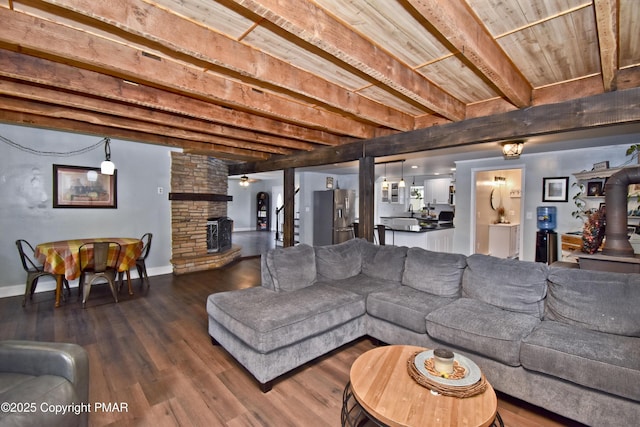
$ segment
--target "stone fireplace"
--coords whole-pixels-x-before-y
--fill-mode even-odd
[[[222,267],[240,257],[240,248],[231,244],[231,232],[232,220],[228,221],[228,242],[223,242],[225,250],[209,252],[207,241],[208,223],[211,218],[227,218],[227,203],[231,198],[227,196],[228,180],[228,169],[226,164],[221,160],[202,155],[171,152],[171,192],[168,197],[171,201],[172,247],[172,260],[174,275]]]

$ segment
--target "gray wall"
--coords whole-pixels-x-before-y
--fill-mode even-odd
[[[23,294],[25,274],[21,266],[15,244],[16,239],[25,239],[34,245],[43,242],[76,238],[103,237],[138,237],[148,231],[154,234],[152,249],[147,264],[150,275],[171,273],[171,227],[169,194],[170,188],[170,148],[111,139],[111,159],[117,167],[117,209],[52,209],[52,164],[98,167],[104,158],[104,146],[83,154],[72,156],[47,156],[27,153],[0,141],[0,269],[0,297]],[[68,152],[93,145],[103,138],[34,128],[0,124],[0,135],[18,144],[40,151]],[[54,282],[43,279],[38,286],[38,291],[54,289]],[[163,194],[158,195],[158,187],[163,187]]]

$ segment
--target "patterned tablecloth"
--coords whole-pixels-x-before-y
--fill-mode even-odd
[[[134,267],[136,259],[140,256],[143,246],[142,240],[136,238],[90,238],[88,239],[81,239],[57,241],[38,244],[35,249],[35,256],[43,265],[45,271],[58,275],[63,275],[69,280],[77,279],[80,275],[79,254],[79,247],[83,244],[88,243],[109,241],[121,244],[121,251],[119,259],[117,263],[118,267],[118,271],[125,272]],[[116,252],[113,248],[109,254],[109,261],[112,262]]]

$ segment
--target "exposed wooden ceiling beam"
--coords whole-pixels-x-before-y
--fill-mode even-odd
[[[9,97],[3,97],[2,108],[11,111],[22,112],[45,117],[60,118],[95,124],[106,127],[132,130],[147,134],[164,135],[175,139],[179,139],[218,146],[223,146],[250,151],[254,151],[272,154],[289,154],[293,151],[277,147],[229,139],[187,130],[140,121],[136,119],[132,119],[93,112],[88,112],[83,110],[22,99],[17,99]],[[199,145],[199,148],[205,149],[208,147]]]
[[[45,103],[105,114],[129,120],[133,118],[140,121],[192,131],[224,138],[229,140],[228,146],[239,146],[245,141],[274,146],[275,151],[265,150],[258,150],[282,154],[291,149],[309,151],[316,145],[258,133],[241,129],[237,129],[151,109],[119,103],[93,97],[89,97],[71,92],[63,92],[59,90],[0,78],[0,94],[37,101]],[[256,149],[260,146],[255,144]]]
[[[329,149],[325,148],[289,156],[278,156],[266,161],[233,165],[229,166],[229,174],[233,175],[278,170],[286,168],[296,168],[351,161],[367,156],[375,157],[456,147],[512,139],[525,139],[532,136],[640,122],[640,87],[627,90],[611,92],[555,104],[549,104],[521,109],[488,117],[475,118],[365,141],[360,141]]]
[[[113,138],[173,147],[182,148],[186,151],[193,151],[222,159],[241,161],[249,161],[264,160],[268,158],[268,154],[225,146],[201,143],[173,138],[156,134],[148,134],[121,128],[114,128],[94,123],[79,122],[71,119],[41,116],[23,112],[4,110],[0,108],[0,122],[59,130],[74,133],[79,133],[103,137],[107,135]]]
[[[42,3],[49,3],[103,22],[177,52],[207,63],[230,70],[243,78],[249,78],[250,83],[272,85],[334,108],[367,121],[398,130],[413,130],[414,120],[409,115],[380,104],[319,77],[309,72],[292,66],[287,62],[280,60],[188,20],[139,0],[131,0],[117,8],[108,2],[98,2],[91,0],[47,0]]]
[[[230,109],[201,100],[142,85],[132,85],[118,78],[23,54],[0,49],[0,76],[28,81],[68,91],[83,93],[132,105],[185,115],[217,124],[246,129],[299,141],[303,144],[298,149],[306,150],[305,141],[325,145],[339,145],[350,140],[322,131],[303,127]]]
[[[161,57],[59,24],[22,13],[0,8],[0,41],[17,50],[23,49],[35,55],[50,58],[61,58],[83,68],[92,69],[136,82],[164,88],[248,111],[265,116],[320,129],[361,138],[370,138],[376,134],[376,127],[328,111],[267,92],[209,72],[205,73],[190,65],[176,61],[168,57]]]
[[[532,87],[510,60],[499,45],[488,32],[485,27],[481,25],[468,5],[464,0],[407,0],[411,5],[468,60],[511,102],[519,108],[527,107],[531,104],[532,96]]]
[[[387,88],[451,120],[462,120],[465,116],[465,107],[463,103],[447,93],[390,55],[384,50],[345,26],[312,2],[305,0],[297,0],[294,8],[290,3],[277,0],[230,0],[239,6],[268,20],[273,24],[364,73]]]
[[[616,90],[617,86],[616,80],[618,68],[618,8],[616,0],[594,0],[595,17],[596,17],[602,74],[602,80],[605,91]]]

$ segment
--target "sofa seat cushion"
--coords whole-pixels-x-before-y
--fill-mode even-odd
[[[315,251],[315,258],[318,280],[324,281],[345,279],[360,274],[362,266],[361,243],[364,239],[351,239],[342,243],[331,245],[314,247]]]
[[[317,282],[317,284],[324,284],[359,294],[365,296],[371,293],[386,290],[395,289],[401,286],[398,283],[370,277],[363,274],[358,274],[358,275],[344,279],[325,282],[321,281]]]
[[[460,254],[456,254],[430,251],[416,247],[408,248],[402,280],[402,284],[431,294],[446,297],[451,297],[460,296],[461,290],[461,285],[463,273],[466,266],[466,257]]]
[[[300,245],[289,247],[272,249],[267,252],[266,263],[269,272],[271,276],[271,283],[275,291],[292,291],[313,285],[315,283],[317,274],[314,248],[305,244],[298,244]]]
[[[210,316],[233,334],[258,352],[265,353],[284,347],[329,330],[365,314],[365,300],[363,296],[327,285],[317,284],[310,287],[288,292],[276,292],[260,287],[217,293],[210,295],[207,302],[207,311]]]
[[[361,245],[362,255],[362,273],[370,277],[395,282],[401,284],[407,250],[407,247],[389,246],[391,245],[384,246],[376,245],[368,241]]]
[[[45,404],[47,408],[51,405],[62,405],[77,404],[81,402],[72,384],[64,377],[53,375],[45,375],[35,376],[12,373],[0,373],[0,401],[22,403],[28,404],[32,402],[36,404],[35,413],[28,411],[7,412],[0,414],[0,425],[22,425],[65,426],[78,425],[78,417],[72,410],[64,414],[53,411],[41,411],[41,405]]]
[[[487,303],[467,298],[461,298],[450,304],[434,311],[427,315],[427,332],[433,338],[485,356],[512,366],[520,366],[520,348],[521,340],[529,334],[541,321],[535,316],[504,310]]]
[[[417,333],[426,333],[426,317],[430,312],[453,302],[456,298],[441,297],[417,290],[408,286],[400,286],[392,290],[372,293],[367,297],[367,313],[372,316],[389,322],[413,331]]]
[[[545,312],[545,319],[553,320],[602,332],[629,336],[640,337],[640,275],[551,267],[549,274],[549,293],[546,301]]]
[[[546,295],[547,287],[548,266],[546,264],[512,259],[505,259],[479,254],[474,254],[467,257],[467,267],[463,275],[462,296],[478,300],[506,310],[533,315],[541,319],[544,313],[544,299]]]
[[[553,321],[545,320],[523,341],[521,351],[521,361],[524,368],[556,377],[587,387],[624,397],[640,402],[640,338],[609,334]]]

